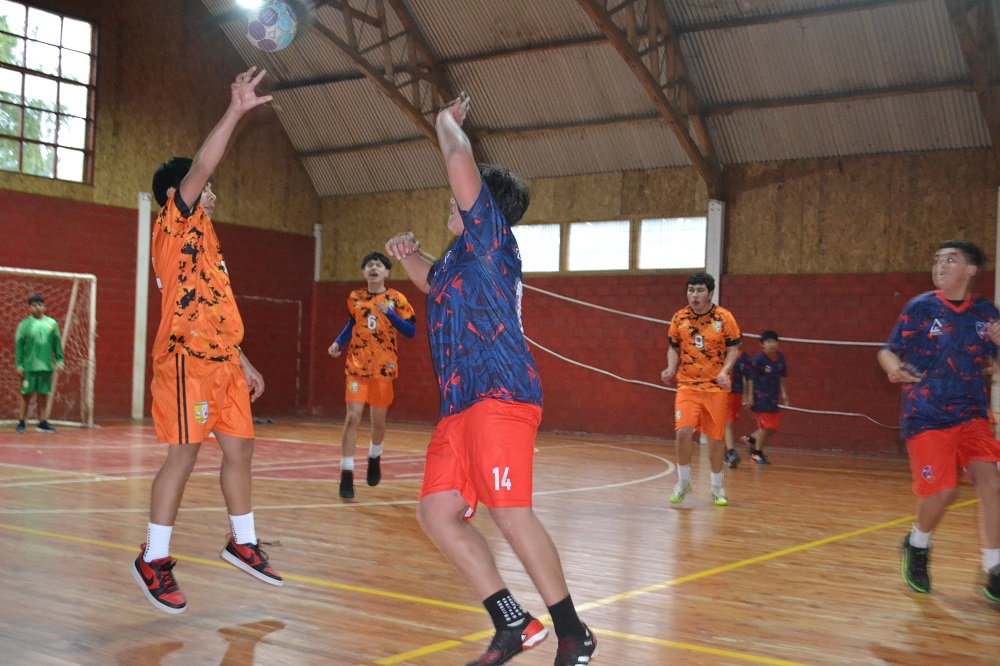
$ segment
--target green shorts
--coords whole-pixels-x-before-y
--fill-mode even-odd
[[[29,395],[35,393],[42,395],[49,395],[52,389],[53,371],[44,371],[42,372],[25,372],[21,384],[21,391],[22,395]]]

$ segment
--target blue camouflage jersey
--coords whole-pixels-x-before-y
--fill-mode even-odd
[[[742,394],[744,388],[743,384],[745,378],[753,380],[751,368],[751,360],[749,356],[746,352],[741,352],[738,357],[731,372],[731,393],[738,394]]]
[[[760,413],[774,413],[779,411],[780,378],[787,376],[787,367],[783,353],[779,351],[776,357],[772,358],[762,351],[754,356],[751,365],[751,375],[753,382],[753,402],[752,411]]]
[[[470,211],[460,211],[465,229],[444,257],[432,266],[428,275],[429,288],[427,315],[431,354],[440,389],[442,417],[456,414],[484,399],[492,398],[542,406],[542,387],[536,366],[523,334],[521,322],[522,264],[518,247],[510,228],[484,184]]]
[[[988,324],[1000,318],[996,305],[984,298],[973,294],[958,307],[947,301],[939,291],[930,291],[913,298],[904,308],[884,348],[894,353],[917,375],[923,376],[921,382],[902,384],[901,426],[905,439],[925,431],[949,428],[979,418],[988,418],[989,392],[990,381],[983,371],[996,357],[997,349],[985,331]]]

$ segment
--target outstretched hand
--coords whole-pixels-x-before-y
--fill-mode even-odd
[[[439,112],[438,117],[445,116],[451,116],[455,121],[457,125],[462,126],[471,106],[471,98],[466,92],[462,91],[457,98],[444,107]]]
[[[414,237],[413,232],[405,232],[392,237],[386,244],[385,248],[388,255],[393,258],[403,260],[415,253],[419,250],[420,244]]]
[[[266,74],[266,70],[262,69],[255,75],[256,66],[251,66],[247,71],[239,74],[231,85],[231,108],[243,113],[272,100],[272,95],[257,96],[255,89]]]

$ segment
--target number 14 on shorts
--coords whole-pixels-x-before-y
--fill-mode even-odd
[[[499,467],[494,467],[492,471],[494,476],[495,488],[498,491],[502,489],[511,490],[512,485],[509,476],[509,467],[503,468],[502,473]]]

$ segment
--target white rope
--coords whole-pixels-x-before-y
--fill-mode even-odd
[[[557,299],[603,311],[624,316],[669,326],[670,321],[636,314],[618,310],[583,301],[555,293],[526,284],[522,283],[523,288],[531,290]],[[782,336],[781,341],[801,343],[847,346],[858,346],[883,347],[885,342],[863,342],[822,340],[786,337]],[[743,333],[743,337],[760,338],[760,334]]]

